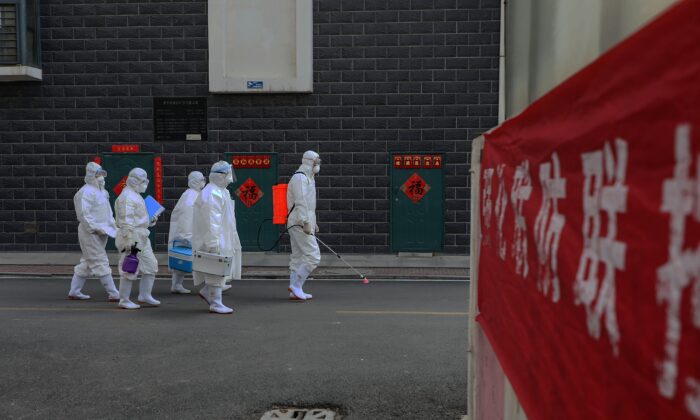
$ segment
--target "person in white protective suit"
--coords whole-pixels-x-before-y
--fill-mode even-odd
[[[313,296],[303,291],[303,285],[312,271],[316,269],[321,259],[320,250],[314,235],[319,231],[316,216],[316,192],[314,176],[320,172],[321,159],[315,151],[306,151],[302,158],[302,164],[292,176],[288,184],[287,195],[287,206],[290,210],[287,225],[292,251],[289,264],[290,274],[289,296],[291,300],[310,300]]]
[[[113,302],[118,301],[119,295],[113,280],[105,247],[109,237],[116,237],[116,226],[109,200],[109,193],[104,189],[106,173],[98,163],[91,162],[86,165],[85,185],[74,195],[74,203],[76,215],[79,222],[78,231],[78,237],[82,255],[79,264],[75,266],[68,298],[74,300],[86,300],[92,297],[82,293],[82,289],[88,277],[92,275],[97,276],[108,295],[108,301]]]
[[[228,257],[232,257],[231,271],[226,276],[219,276],[193,271],[193,277],[195,285],[205,284],[200,290],[199,296],[209,304],[209,312],[223,314],[230,314],[234,310],[222,304],[222,291],[228,279],[241,279],[241,245],[236,226],[234,203],[227,188],[229,184],[235,182],[235,176],[232,165],[224,161],[219,161],[212,166],[209,178],[209,184],[204,188],[195,202],[193,214],[194,218],[192,240],[193,252],[196,250]]]
[[[167,241],[171,249],[176,241],[179,246],[192,247],[193,213],[195,201],[206,184],[206,180],[203,174],[198,171],[193,171],[188,176],[188,188],[181,196],[172,212],[170,223],[169,237]],[[185,272],[173,269],[171,269],[172,277],[171,292],[175,294],[189,294],[190,290],[184,288],[183,284]]]
[[[151,293],[158,267],[157,261],[151,247],[148,228],[156,224],[157,216],[150,220],[145,203],[141,194],[145,192],[149,183],[146,172],[140,168],[135,168],[130,171],[124,188],[115,203],[116,224],[118,229],[115,244],[120,253],[120,258],[118,267],[120,276],[119,297],[119,307],[125,309],[137,309],[141,306],[130,301],[130,296],[133,282],[141,275],[139,288],[138,303],[151,306],[159,306],[160,302],[154,299]],[[138,254],[139,264],[135,273],[127,273],[122,270],[122,265],[126,256],[130,254],[131,248],[134,244],[140,250]]]

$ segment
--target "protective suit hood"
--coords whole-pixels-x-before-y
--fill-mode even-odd
[[[94,186],[101,189],[104,187],[104,179],[107,175],[107,173],[98,163],[94,162],[89,162],[86,166],[86,173],[84,178],[85,184]],[[100,176],[103,180],[99,181]]]
[[[204,187],[206,183],[206,179],[202,173],[198,171],[192,171],[188,176],[188,187],[197,191],[201,191]]]
[[[320,171],[321,160],[319,154],[314,151],[309,150],[304,153],[302,159],[302,164],[298,170],[304,173],[307,177],[312,178]]]
[[[141,168],[134,168],[129,172],[128,177],[126,182],[129,187],[138,193],[144,193],[146,190],[149,182],[146,171]]]
[[[225,161],[219,161],[212,165],[209,177],[210,182],[222,188],[226,188],[230,183],[234,183],[237,179],[233,168],[231,164]]]

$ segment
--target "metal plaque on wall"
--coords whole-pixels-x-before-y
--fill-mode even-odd
[[[154,104],[153,112],[154,124],[154,137],[155,141],[198,141],[207,140],[207,97],[177,97],[175,98],[153,98]]]

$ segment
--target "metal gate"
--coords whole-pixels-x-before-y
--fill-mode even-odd
[[[444,240],[444,173],[443,168],[444,162],[442,154],[428,153],[418,154],[396,153],[392,155],[391,178],[391,221],[390,240],[392,252],[434,252],[443,250]]]
[[[251,153],[226,153],[226,159],[233,164],[237,177],[237,181],[229,186],[230,193],[235,202],[235,212],[238,232],[243,251],[257,251],[266,250],[274,246],[273,250],[277,250],[275,243],[279,235],[279,228],[272,224],[272,186],[277,183],[277,172],[278,156],[274,153],[261,154]],[[258,244],[258,232],[260,232],[259,239]]]

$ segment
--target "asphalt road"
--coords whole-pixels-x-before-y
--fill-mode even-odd
[[[305,291],[314,294],[314,301],[302,303],[288,301],[285,281],[243,281],[234,283],[234,287],[224,298],[224,303],[234,307],[234,315],[210,315],[204,302],[195,296],[170,295],[167,281],[157,281],[153,296],[162,301],[162,307],[132,311],[121,310],[106,301],[98,281],[91,278],[83,292],[93,295],[93,301],[66,301],[69,280],[20,278],[0,280],[0,417],[15,419],[177,418],[184,419],[259,419],[263,412],[275,406],[324,407],[338,408],[346,419],[457,419],[466,413],[467,387],[466,361],[468,288],[467,282],[388,282],[310,281]]]

